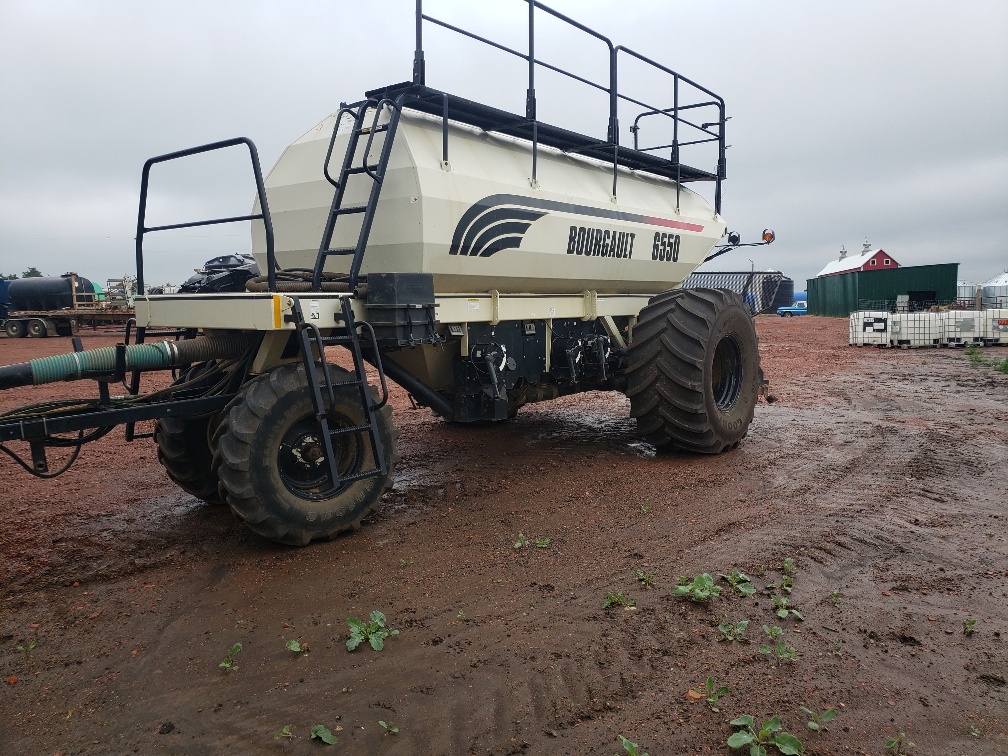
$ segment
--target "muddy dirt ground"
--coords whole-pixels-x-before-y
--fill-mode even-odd
[[[779,402],[759,405],[748,437],[738,449],[717,458],[661,453],[636,440],[625,397],[601,392],[523,408],[515,420],[498,427],[452,427],[394,395],[402,464],[381,512],[354,534],[296,550],[273,545],[243,530],[225,508],[205,506],[175,488],[161,470],[151,441],[125,444],[120,432],[84,449],[75,468],[55,481],[37,481],[0,455],[0,580],[0,752],[7,754],[200,753],[306,753],[327,747],[308,736],[321,723],[337,736],[334,753],[413,754],[623,754],[620,733],[651,754],[725,754],[734,716],[775,716],[815,754],[883,754],[885,741],[904,730],[919,754],[1006,754],[1008,738],[1008,376],[970,361],[961,350],[904,351],[848,348],[846,320],[760,317],[757,322],[764,366]],[[678,575],[726,574],[735,566],[748,574],[758,592],[745,598],[720,579],[721,595],[699,604],[674,595]],[[379,609],[400,632],[382,651],[346,649],[349,616],[362,618]],[[0,339],[0,364],[70,350],[67,339]],[[83,383],[0,394],[0,409],[91,389]],[[764,625],[780,627],[798,659],[773,662],[759,652]],[[709,677],[730,690],[713,707],[687,693]],[[801,707],[840,712],[824,733],[807,730]],[[723,620],[748,620],[747,642],[719,640]],[[804,618],[777,619],[771,595],[783,596]],[[637,606],[602,608],[608,594],[620,591]],[[218,666],[234,643],[243,644],[230,672]],[[784,592],[783,564],[794,559],[791,594]],[[114,336],[84,337],[89,347],[113,343]],[[1005,359],[1008,348],[984,349],[987,359]],[[292,638],[308,646],[307,654],[286,649]]]

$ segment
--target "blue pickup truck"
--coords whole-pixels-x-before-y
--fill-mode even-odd
[[[793,305],[777,308],[777,314],[782,317],[790,317],[802,315],[807,315],[807,302],[795,302]]]

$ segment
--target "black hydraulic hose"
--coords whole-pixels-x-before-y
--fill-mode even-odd
[[[257,335],[243,334],[238,336],[206,336],[180,341],[167,341],[128,345],[125,349],[125,370],[157,370],[198,362],[239,357],[249,349]],[[34,359],[26,363],[0,367],[0,390],[15,387],[81,379],[116,372],[116,347],[103,347],[85,351]]]

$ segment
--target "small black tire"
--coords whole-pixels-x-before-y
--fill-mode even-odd
[[[762,380],[756,334],[749,309],[736,293],[718,289],[694,289],[670,292],[654,297],[639,315],[628,351],[626,374],[632,417],[636,418],[639,436],[659,448],[670,447],[697,453],[718,453],[735,447],[746,434],[753,417]]]
[[[48,335],[48,330],[44,321],[40,319],[35,318],[28,321],[27,330],[29,336],[37,338],[44,338]]]
[[[220,479],[220,488],[233,512],[251,530],[267,538],[288,545],[303,545],[360,527],[361,521],[378,508],[383,492],[393,484],[396,461],[395,444],[398,434],[387,405],[376,413],[377,428],[386,461],[386,473],[342,483],[334,492],[326,458],[319,448],[318,429],[304,368],[301,364],[279,366],[247,383],[216,431],[214,467]],[[333,437],[341,476],[375,468],[374,453],[366,430]],[[336,389],[336,402],[330,413],[330,427],[358,427],[366,422],[357,387]],[[334,383],[352,379],[352,375],[335,365],[328,366]]]
[[[163,417],[155,423],[154,440],[157,446],[157,455],[169,478],[187,493],[212,505],[222,505],[225,501],[218,491],[219,483],[217,474],[213,467],[214,450],[213,437],[220,419],[219,412],[208,415]],[[181,374],[175,383],[180,384],[193,380],[206,370],[206,362],[195,366]]]
[[[787,318],[793,317],[793,313],[787,312],[786,311],[783,315],[785,317],[789,317]]]
[[[10,319],[5,322],[4,328],[5,332],[9,338],[20,338],[26,336],[26,321],[15,319]]]

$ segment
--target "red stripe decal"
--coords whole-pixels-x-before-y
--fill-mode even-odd
[[[695,232],[701,232],[705,229],[703,225],[647,216],[643,216],[643,221],[649,224]]]

